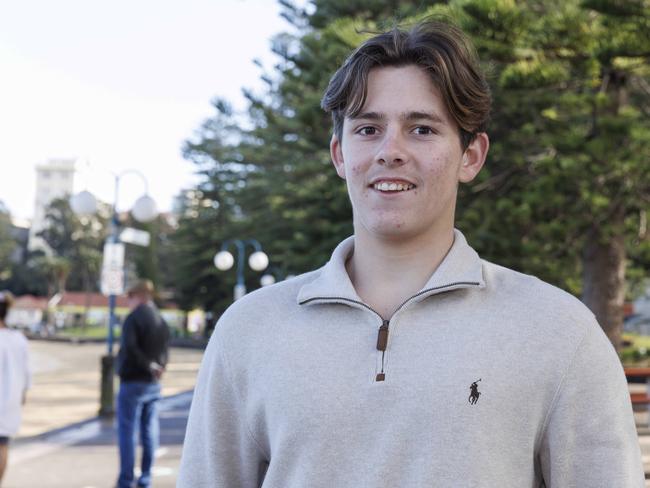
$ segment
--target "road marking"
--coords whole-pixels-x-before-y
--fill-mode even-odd
[[[184,407],[190,403],[193,395],[193,391],[188,391],[169,397],[163,398],[160,403],[160,410],[163,411],[168,410],[172,410],[178,408]]]
[[[152,477],[161,477],[170,476],[175,473],[175,469],[169,467],[161,466],[157,466],[153,465],[151,469]],[[134,476],[138,478],[141,474],[141,471],[139,467],[134,467]]]
[[[37,457],[45,456],[50,453],[100,435],[102,431],[102,420],[96,419],[75,428],[67,428],[60,432],[50,435],[46,435],[44,439],[28,442],[23,445],[19,445],[12,449],[11,455],[9,457],[9,465],[15,465]],[[160,402],[160,412],[164,412],[189,406],[192,396],[192,391],[188,391],[171,397],[162,398]],[[167,453],[167,448],[159,448],[156,453],[156,457],[162,456]],[[162,477],[167,474],[161,474]]]
[[[31,443],[12,449],[12,453],[9,459],[9,465],[16,464],[33,458],[43,456],[61,448],[75,444],[98,435],[101,433],[101,423],[98,419],[78,427],[68,429],[53,435],[49,436],[42,440]]]

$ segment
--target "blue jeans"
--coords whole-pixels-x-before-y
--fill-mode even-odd
[[[143,448],[141,464],[141,475],[137,483],[137,487],[151,487],[151,469],[159,440],[158,401],[161,397],[159,384],[144,382],[121,382],[118,397],[117,408],[118,437],[120,457],[120,474],[118,480],[118,488],[131,488],[134,481],[134,467],[138,430]]]

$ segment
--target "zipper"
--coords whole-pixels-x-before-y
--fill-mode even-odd
[[[378,312],[368,305],[360,301],[342,297],[314,297],[299,303],[303,305],[313,301],[322,300],[332,300],[348,302],[361,306],[369,310],[379,316],[383,324],[379,327],[378,332],[376,348],[382,353],[381,364],[381,371],[376,375],[375,382],[385,381],[384,361],[387,347],[389,334],[390,320],[384,319]],[[456,282],[445,285],[425,289],[410,297],[397,307],[391,318],[410,301],[422,295],[430,292],[461,285],[466,285],[479,286],[480,282]]]
[[[385,353],[387,346],[389,330],[389,320],[384,319],[383,322],[378,331],[377,346],[376,346],[378,351],[381,351],[382,355],[381,366],[381,370],[376,376],[376,382],[383,381],[385,380],[384,364]]]

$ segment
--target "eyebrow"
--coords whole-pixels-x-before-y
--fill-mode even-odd
[[[367,120],[381,120],[385,118],[385,116],[384,115],[377,112],[361,112],[363,113],[358,113],[357,115],[349,117],[352,120],[358,120],[362,119]]]
[[[444,124],[445,122],[442,117],[434,113],[424,112],[409,112],[399,116],[404,120],[411,121],[422,120],[426,120],[430,121],[434,123]]]
[[[433,122],[433,123],[444,124],[445,122],[440,116],[434,113],[414,111],[410,112],[405,112],[400,115],[400,119],[407,121],[427,120]],[[377,112],[363,112],[349,118],[352,120],[381,120],[385,119],[385,115]]]

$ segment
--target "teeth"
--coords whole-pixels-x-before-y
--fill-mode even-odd
[[[381,191],[404,191],[411,190],[415,186],[411,184],[406,184],[391,182],[382,182],[374,184],[374,189]]]

